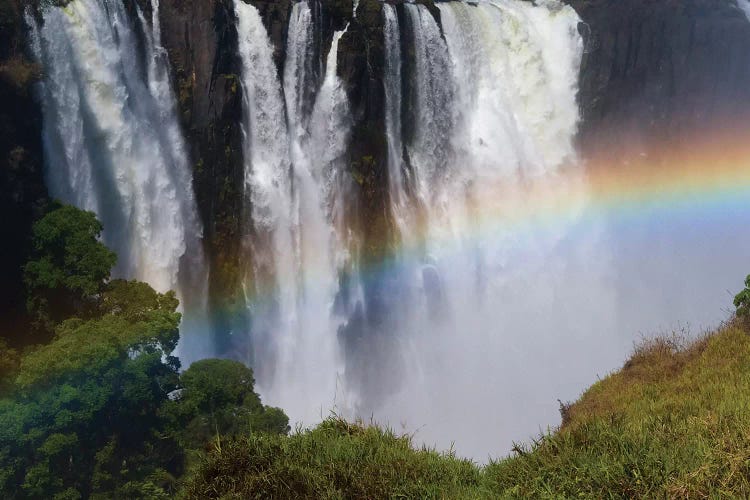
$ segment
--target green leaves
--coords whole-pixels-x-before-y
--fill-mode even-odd
[[[736,313],[737,317],[747,320],[750,319],[750,275],[748,275],[745,280],[745,289],[736,295],[734,299],[734,304],[736,308]]]
[[[193,363],[181,377],[182,388],[178,398],[170,404],[169,411],[186,446],[193,448],[200,448],[216,436],[241,435],[257,432],[284,434],[289,431],[289,419],[280,409],[267,407],[262,404],[260,398],[254,391],[254,379],[252,370],[241,363],[229,360],[209,359]]]
[[[216,435],[262,432],[288,433],[288,418],[280,409],[264,407],[255,391],[252,370],[235,361],[207,360],[196,363],[180,377],[178,359],[172,355],[179,339],[178,300],[173,292],[162,294],[138,281],[110,280],[110,269],[117,257],[98,240],[103,228],[92,213],[59,205],[34,225],[34,255],[24,269],[30,309],[45,340],[20,354],[0,341],[0,398],[0,498],[108,498],[168,498],[185,466],[186,446],[197,451]]]
[[[34,256],[24,269],[30,309],[51,341],[26,352],[20,359],[16,352],[0,344],[0,367],[10,399],[0,401],[0,496],[54,498],[166,497],[164,478],[180,473],[185,458],[173,435],[166,433],[166,421],[160,413],[179,381],[179,361],[171,355],[179,339],[180,314],[176,312],[178,302],[173,292],[161,295],[144,283],[120,280],[109,281],[110,269],[117,257],[98,241],[102,228],[93,214],[70,207],[57,207],[34,225]]]
[[[208,359],[193,363],[181,378],[184,387],[181,399],[187,404],[194,406],[203,413],[209,413],[230,406],[245,406],[253,408],[260,406],[260,398],[254,391],[254,378],[252,370],[241,363],[229,360],[213,359]]]
[[[116,255],[98,241],[103,228],[92,212],[83,211],[71,206],[61,206],[50,212],[36,223],[33,228],[33,244],[35,255],[39,260],[29,262],[27,266],[27,284],[41,286],[49,288],[64,287],[84,295],[92,295],[99,292],[103,284],[110,276],[110,270],[116,261]]]
[[[37,329],[50,333],[58,322],[73,315],[87,315],[110,277],[110,271],[116,260],[116,255],[98,240],[103,228],[93,213],[80,210],[70,206],[58,206],[33,225],[33,255],[24,268],[24,280],[28,294],[27,307],[34,318]]]

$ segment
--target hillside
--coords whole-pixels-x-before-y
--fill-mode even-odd
[[[564,424],[555,433],[542,437],[529,448],[518,446],[511,457],[481,468],[453,456],[426,450],[415,451],[410,440],[376,428],[350,425],[334,417],[315,429],[288,436],[259,437],[219,444],[192,474],[183,493],[186,498],[384,498],[609,497],[680,497],[701,498],[716,494],[739,497],[750,493],[750,336],[737,321],[690,344],[677,337],[665,337],[640,344],[623,368],[592,386],[576,403],[563,408]]]
[[[750,411],[750,340],[745,329],[733,324],[687,346],[676,338],[659,339],[640,346],[621,370],[592,386],[579,401],[564,411],[565,423],[557,433],[538,442],[530,452],[490,466],[486,472],[486,481],[496,489],[525,496],[546,494],[603,498],[607,496],[678,497],[702,498],[717,493],[738,497],[750,495]]]

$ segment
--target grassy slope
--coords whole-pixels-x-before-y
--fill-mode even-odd
[[[750,497],[750,336],[735,324],[686,347],[674,339],[659,339],[640,346],[623,369],[592,386],[579,401],[567,409],[563,427],[512,457],[481,469],[468,462],[425,450],[414,451],[409,440],[378,429],[354,426],[332,419],[316,429],[286,438],[254,437],[224,445],[210,454],[186,483],[185,496],[191,498],[390,498],[613,497]]]
[[[485,472],[486,480],[496,490],[525,495],[545,495],[584,496],[601,498],[622,496],[699,498],[723,494],[734,497],[750,497],[750,336],[736,325],[730,326],[685,348],[670,339],[654,341],[640,347],[621,371],[595,384],[567,412],[565,425],[554,435],[541,440],[530,453],[492,465]]]

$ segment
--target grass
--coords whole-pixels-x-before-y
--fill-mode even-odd
[[[253,436],[216,445],[210,454],[202,460],[197,470],[188,481],[183,493],[185,498],[262,499],[281,499],[304,498],[314,499],[449,498],[476,498],[475,490],[480,486],[481,474],[473,463],[426,449],[414,450],[409,436],[398,436],[390,431],[371,426],[353,425],[335,417],[327,420],[312,431],[300,431],[290,436]]]
[[[691,498],[750,497],[750,337],[746,328],[736,321],[690,344],[679,337],[658,338],[640,344],[622,369],[593,385],[576,403],[564,407],[564,424],[555,432],[541,437],[529,446],[518,448],[513,456],[481,468],[451,455],[423,449],[415,450],[409,438],[397,436],[389,431],[330,419],[314,430],[298,432],[289,437],[252,436],[215,447],[189,477],[183,492],[185,498],[456,498]]]

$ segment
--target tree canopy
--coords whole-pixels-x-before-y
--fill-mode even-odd
[[[216,436],[234,436],[257,432],[285,434],[290,430],[288,417],[279,409],[262,405],[260,397],[254,391],[254,379],[252,370],[241,363],[232,360],[206,359],[194,363],[181,376],[182,388],[178,397],[172,405],[172,410],[177,419],[185,424],[184,439],[187,446],[194,447],[209,441]]]
[[[28,293],[27,306],[37,329],[48,334],[52,332],[57,324],[68,317],[88,315],[96,307],[98,299],[110,276],[110,271],[117,259],[116,254],[99,241],[103,227],[92,212],[83,211],[70,206],[55,205],[53,209],[33,225],[32,233],[33,255],[24,268],[24,280]]]
[[[34,255],[24,269],[30,307],[46,336],[20,354],[0,340],[0,498],[108,499],[113,498],[167,498],[176,491],[177,481],[186,469],[188,451],[202,449],[213,436],[244,432],[288,432],[288,419],[281,410],[264,407],[254,389],[253,371],[238,362],[210,359],[197,363],[180,376],[180,362],[173,354],[178,344],[181,315],[177,312],[178,302],[174,292],[158,293],[145,283],[110,278],[110,270],[117,257],[98,240],[103,228],[92,213],[65,206],[57,206],[34,225]]]

